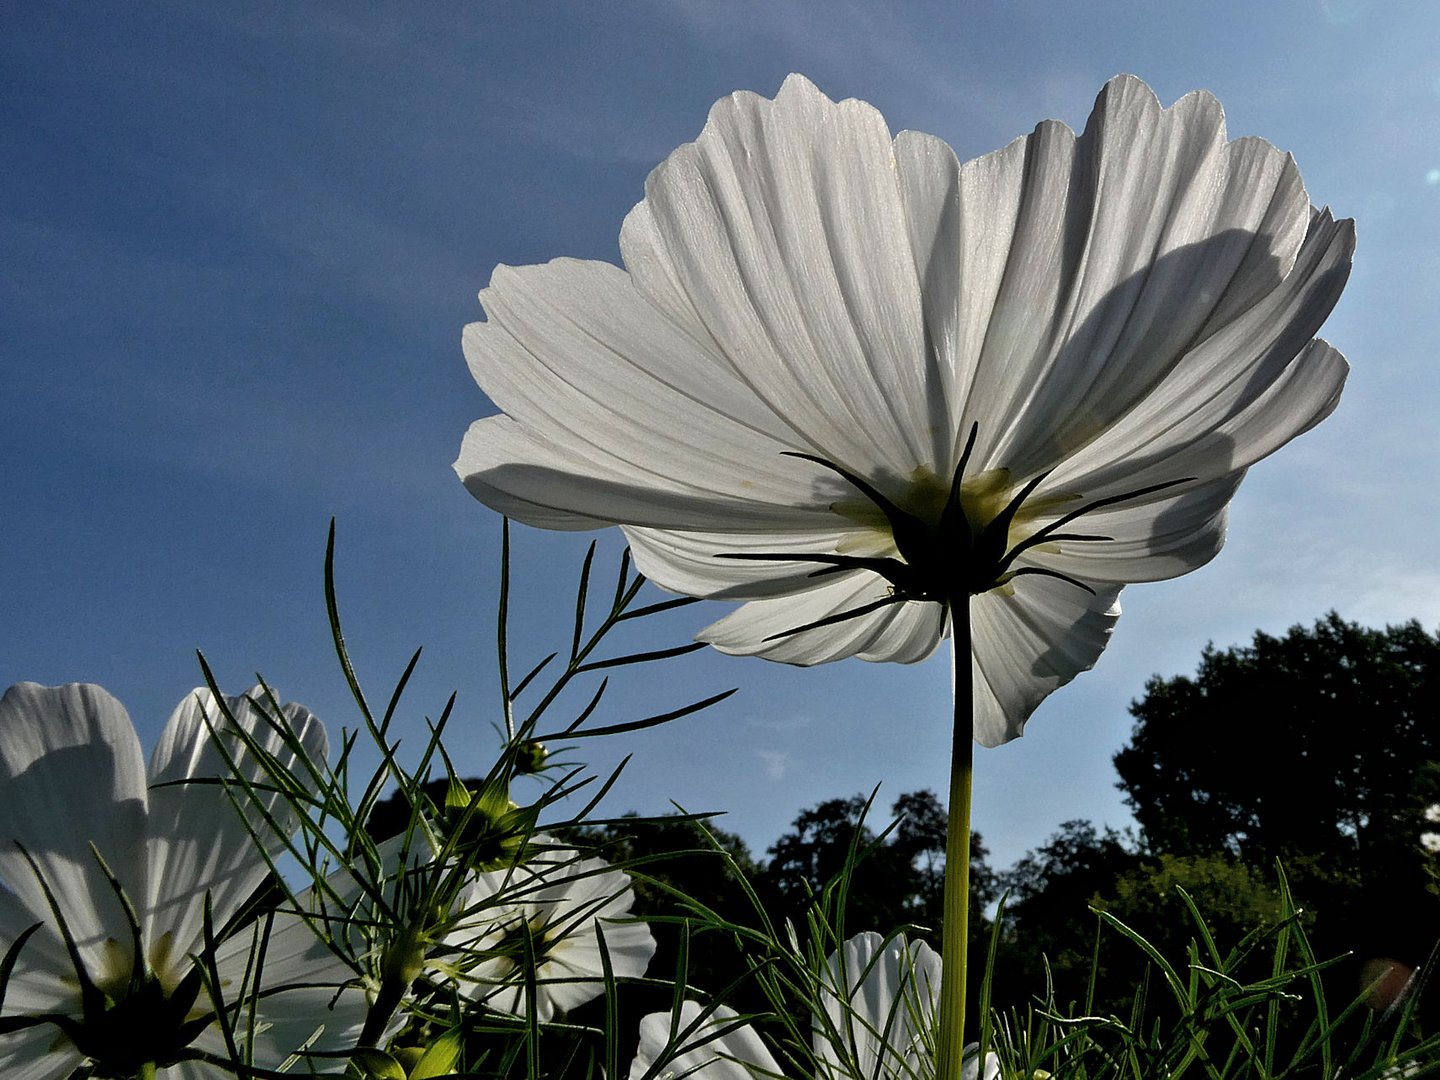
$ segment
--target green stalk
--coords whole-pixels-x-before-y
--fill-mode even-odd
[[[969,595],[963,594],[949,605],[953,656],[953,699],[952,754],[949,792],[941,953],[943,967],[938,1015],[937,1080],[961,1080],[966,1000],[973,756],[973,694],[970,638]]]

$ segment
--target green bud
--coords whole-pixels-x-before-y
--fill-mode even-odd
[[[426,953],[421,935],[413,926],[405,930],[384,949],[381,965],[381,978],[386,982],[408,987],[423,973]]]
[[[421,1047],[392,1048],[392,1054],[397,1063],[403,1068],[405,1074],[408,1078],[413,1072],[416,1066],[426,1054],[426,1048]]]
[[[363,1047],[356,1050],[351,1056],[350,1063],[352,1072],[367,1080],[406,1080],[407,1074],[400,1063],[391,1055],[372,1047]]]
[[[457,777],[452,774],[448,779],[444,807],[447,812],[456,812],[463,811],[470,803],[474,796],[468,787]]]
[[[521,858],[526,840],[533,830],[534,809],[521,807],[511,800],[507,784],[490,783],[473,793],[453,780],[446,799],[445,822],[459,840],[459,853],[478,869],[487,870],[513,864]]]
[[[543,743],[535,740],[528,740],[518,746],[515,758],[515,770],[517,774],[533,774],[538,773],[545,767],[549,754]]]
[[[455,1072],[459,1061],[461,1046],[461,1037],[458,1029],[452,1029],[431,1042],[422,1052],[416,1047],[418,1055],[408,1067],[409,1080],[431,1080],[436,1077],[445,1076]]]

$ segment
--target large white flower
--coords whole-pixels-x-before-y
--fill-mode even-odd
[[[830,959],[813,1020],[814,1074],[823,1080],[924,1080],[934,1075],[934,1015],[940,984],[940,958],[923,942],[907,943],[903,935],[888,940],[873,932],[853,936]],[[724,1005],[707,1011],[693,1001],[685,1001],[676,1019],[668,1013],[651,1014],[641,1020],[639,1046],[629,1074],[630,1080],[683,1077],[699,1080],[754,1080],[783,1077],[787,1074],[755,1030]],[[964,1080],[979,1080],[978,1046],[967,1047],[962,1073]],[[999,1060],[991,1053],[985,1060],[984,1080],[997,1080]]]
[[[163,1077],[208,1080],[233,1073],[184,1056],[198,1051],[226,1058],[226,1043],[190,954],[204,951],[205,904],[218,933],[266,879],[268,866],[238,809],[222,786],[178,781],[234,776],[218,743],[222,739],[241,776],[252,782],[261,779],[260,765],[234,733],[208,690],[197,690],[177,706],[146,771],[136,731],[121,704],[98,686],[75,684],[52,689],[24,682],[0,698],[0,954],[39,924],[20,946],[0,1020],[0,1072],[9,1080],[52,1080],[91,1062],[98,1077],[128,1077],[155,1063]],[[253,1038],[255,1063],[275,1068],[300,1048],[337,1049],[356,1036],[367,1005],[362,994],[338,989],[350,975],[302,919],[280,913],[267,925],[259,990],[254,1000],[256,948],[265,920],[220,943],[214,958],[239,1045]],[[296,758],[265,711],[243,697],[224,699],[236,721],[286,766]],[[327,741],[322,725],[301,706],[286,705],[280,718],[308,754],[323,759]],[[251,828],[263,836],[288,815],[277,794],[247,808]],[[282,837],[271,836],[271,856],[282,851]],[[343,1062],[316,1060],[316,1068],[342,1068]]]
[[[556,848],[514,868],[477,874],[466,895],[462,927],[445,939],[457,954],[461,991],[497,1011],[520,1016],[529,1014],[528,968],[533,961],[535,1017],[543,1022],[599,996],[605,989],[601,934],[615,978],[642,977],[657,947],[647,924],[628,917],[635,897],[628,875],[598,858],[581,858],[576,852]]]
[[[893,139],[878,111],[859,101],[832,102],[805,79],[792,75],[773,101],[743,92],[718,102],[697,142],[678,148],[653,172],[619,236],[625,268],[577,259],[496,271],[481,297],[488,321],[467,327],[463,343],[473,375],[502,412],[469,430],[455,468],[475,496],[520,521],[555,529],[622,524],[644,574],[675,592],[749,602],[699,635],[723,650],[807,665],[842,657],[915,662],[931,653],[947,630],[946,606],[971,595],[976,738],[989,745],[1014,737],[1044,696],[1095,662],[1114,624],[1122,584],[1173,577],[1207,562],[1223,544],[1227,504],[1248,467],[1330,413],[1348,370],[1338,351],[1312,337],[1337,300],[1352,259],[1353,224],[1313,209],[1293,159],[1258,138],[1227,142],[1220,104],[1200,91],[1163,110],[1147,86],[1130,76],[1107,83],[1082,135],[1051,121],[1001,150],[962,164],[942,140],[908,131]]]

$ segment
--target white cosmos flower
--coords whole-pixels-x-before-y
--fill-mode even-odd
[[[528,1015],[527,956],[534,957],[535,1017],[543,1023],[600,995],[605,990],[600,938],[602,934],[615,978],[642,977],[657,947],[647,924],[628,918],[635,897],[628,876],[599,858],[581,858],[576,852],[556,849],[511,869],[478,873],[465,898],[465,907],[476,913],[462,925],[481,925],[481,933],[458,931],[445,940],[461,954],[459,983],[463,993],[497,1011],[519,1016]],[[465,963],[467,953],[475,962]]]
[[[496,271],[481,298],[488,321],[467,327],[463,343],[472,374],[503,414],[473,424],[454,467],[475,497],[528,524],[570,530],[622,524],[642,572],[668,590],[747,603],[699,634],[722,650],[806,665],[847,657],[912,662],[930,655],[946,632],[945,597],[971,593],[976,738],[989,745],[1015,737],[1041,699],[1097,660],[1116,618],[1121,585],[1176,576],[1206,563],[1223,544],[1227,505],[1248,467],[1329,414],[1348,370],[1339,352],[1312,337],[1337,300],[1352,261],[1353,225],[1313,208],[1292,158],[1257,138],[1228,141],[1216,99],[1197,91],[1164,110],[1144,82],[1122,76],[1105,85],[1083,134],[1051,121],[1001,150],[962,164],[944,141],[915,131],[893,138],[879,112],[861,101],[832,102],[803,77],[789,77],[774,101],[743,92],[717,102],[699,139],[676,150],[653,172],[619,236],[624,268],[573,259]]]
[[[888,940],[874,932],[856,935],[829,958],[827,973],[813,1020],[815,1075],[823,1080],[922,1080],[933,1075],[935,1005],[940,986],[941,960],[924,942],[907,943],[903,935]],[[641,1020],[639,1046],[629,1074],[630,1080],[683,1077],[699,1080],[752,1080],[784,1077],[786,1073],[752,1027],[738,1020],[736,1012],[723,1005],[707,1011],[694,1001],[685,1001],[673,1027],[670,1013],[650,1014]],[[979,1079],[978,1046],[966,1046],[962,1075],[967,1080]],[[992,1053],[985,1058],[984,1080],[998,1080],[999,1059]]]
[[[1424,850],[1433,854],[1440,854],[1440,833],[1428,831],[1420,834],[1419,840],[1421,846]]]
[[[11,1080],[53,1080],[90,1061],[99,1076],[133,1076],[147,1063],[159,1064],[161,1077],[209,1080],[234,1073],[199,1061],[175,1059],[195,1050],[226,1057],[226,1043],[188,954],[204,952],[204,909],[208,896],[217,933],[266,879],[268,866],[230,796],[218,785],[173,782],[232,776],[214,731],[247,781],[261,779],[260,765],[232,733],[208,689],[197,690],[177,706],[146,771],[135,729],[121,704],[97,685],[74,685],[53,688],[23,682],[0,698],[0,954],[39,924],[20,948],[0,1019],[0,1031],[31,1017],[48,1020],[0,1035],[0,1074]],[[314,1049],[337,1049],[358,1034],[366,1006],[363,995],[338,989],[350,975],[303,920],[279,913],[267,935],[256,1022],[249,1030],[249,1000],[236,1000],[253,989],[254,928],[220,943],[214,959],[239,1041],[253,1036],[256,1064],[275,1068],[314,1038]],[[285,765],[295,758],[262,710],[245,698],[225,698],[234,719]],[[327,740],[320,722],[299,705],[286,705],[281,718],[308,755],[323,759]],[[280,822],[288,816],[277,795],[263,796],[265,812]],[[269,829],[261,810],[251,804],[246,814],[261,836]],[[344,1061],[315,1061],[317,1068],[340,1069]],[[268,844],[273,857],[283,849],[280,836]],[[134,913],[128,916],[116,884]]]

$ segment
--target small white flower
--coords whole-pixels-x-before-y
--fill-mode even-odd
[[[269,868],[230,796],[218,785],[174,782],[234,776],[216,742],[222,738],[241,775],[251,782],[261,779],[260,765],[233,733],[208,690],[197,690],[177,706],[146,771],[135,729],[120,703],[98,686],[76,684],[53,688],[22,682],[0,698],[0,954],[38,923],[20,949],[4,1005],[4,1019],[43,1018],[42,1022],[0,1036],[0,1075],[21,1080],[52,1080],[91,1062],[99,1075],[129,1076],[154,1063],[171,1080],[231,1077],[233,1072],[187,1058],[198,1050],[224,1058],[227,1048],[189,954],[204,951],[203,919],[208,896],[217,933],[264,881]],[[351,976],[302,919],[279,913],[271,924],[253,1028],[249,1000],[228,999],[237,1040],[253,1039],[256,1063],[274,1068],[315,1038],[314,1049],[338,1049],[358,1034],[367,1004],[361,994],[338,989]],[[327,742],[321,723],[299,705],[287,705],[278,719],[243,698],[225,698],[234,719],[285,766],[295,757],[271,722],[284,723],[307,755],[323,759]],[[224,991],[237,995],[254,988],[252,951],[263,921],[219,944],[214,958]],[[278,795],[260,795],[264,809],[246,803],[250,826],[262,836],[271,831],[265,816],[284,822],[289,816]],[[316,1059],[312,1068],[343,1069],[343,1061]],[[109,869],[133,912],[133,922],[105,870]],[[284,838],[271,834],[270,855],[279,856]]]
[[[1421,834],[1419,838],[1421,847],[1428,852],[1440,854],[1440,833],[1428,831]]]
[[[1426,821],[1432,823],[1440,823],[1440,804],[1430,804],[1425,810],[1423,816]]]
[[[814,1014],[812,1043],[817,1075],[825,1080],[910,1080],[933,1073],[935,1007],[940,985],[940,957],[923,942],[907,943],[903,935],[887,940],[875,932],[853,936],[828,960],[827,973]],[[670,1013],[650,1014],[641,1020],[639,1045],[629,1073],[630,1080],[652,1080],[663,1077],[685,1077],[697,1080],[753,1080],[785,1077],[782,1067],[751,1026],[737,1021],[735,1012],[724,1005],[707,1010],[695,1002],[685,1001],[673,1026]],[[978,1045],[966,1046],[963,1080],[980,1080]],[[983,1080],[998,1080],[1000,1068],[996,1054],[986,1056]]]
[[[597,858],[580,858],[577,852],[552,849],[513,869],[477,874],[464,903],[476,913],[472,921],[462,917],[462,928],[445,941],[477,962],[458,962],[461,991],[497,1011],[520,1016],[528,1015],[527,958],[534,958],[535,1017],[543,1023],[604,993],[604,970],[599,943],[602,933],[615,978],[643,976],[657,944],[645,923],[628,918],[634,897],[628,875]],[[464,927],[477,922],[484,928],[478,936]]]
[[[1338,351],[1314,337],[1349,276],[1354,224],[1313,208],[1293,159],[1259,138],[1228,141],[1219,102],[1197,91],[1164,110],[1144,82],[1123,76],[1105,85],[1082,135],[1051,121],[1001,150],[962,164],[942,140],[911,131],[893,138],[878,111],[860,101],[833,102],[802,77],[791,75],[773,101],[743,92],[717,102],[702,133],[656,168],[619,234],[624,267],[570,259],[496,271],[481,297],[487,321],[466,327],[463,347],[474,378],[504,414],[472,424],[454,468],[477,499],[529,525],[572,530],[621,524],[643,573],[667,590],[746,603],[698,635],[724,651],[807,665],[850,657],[913,663],[934,652],[956,603],[970,604],[976,739],[990,746],[1016,737],[1041,699],[1096,661],[1118,616],[1122,585],[1174,577],[1206,563],[1223,545],[1227,507],[1248,467],[1322,420],[1337,403],[1348,367]]]

